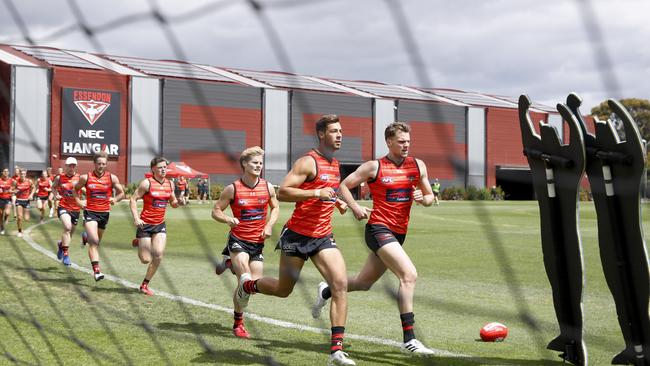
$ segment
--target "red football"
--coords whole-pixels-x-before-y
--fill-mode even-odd
[[[507,337],[508,333],[508,328],[503,324],[496,322],[491,322],[482,327],[480,331],[480,336],[483,341],[488,342],[498,342],[502,341]]]

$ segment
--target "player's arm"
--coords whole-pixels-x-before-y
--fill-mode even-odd
[[[272,234],[272,229],[278,218],[279,214],[279,202],[276,196],[275,190],[271,184],[267,182],[269,192],[270,192],[269,206],[271,209],[264,228],[263,235],[264,239],[269,238]]]
[[[130,209],[132,216],[134,220],[134,225],[138,227],[144,225],[144,221],[141,220],[138,214],[137,209],[137,201],[142,198],[148,192],[150,187],[150,183],[148,179],[144,179],[146,180],[142,180],[129,200]]]
[[[117,203],[121,201],[125,196],[125,192],[123,186],[120,184],[119,179],[116,175],[112,174],[111,175],[111,179],[113,187],[116,190],[117,194],[113,197],[110,198],[111,205],[112,204]]]
[[[352,174],[348,175],[340,185],[339,190],[342,200],[346,202],[356,218],[360,220],[368,218],[372,209],[361,206],[355,201],[350,190],[350,189],[358,186],[362,183],[375,178],[378,166],[378,163],[375,159],[364,163],[355,170]]]
[[[60,176],[58,174],[52,182],[51,187],[51,188],[48,199],[60,199],[59,195],[58,194],[58,188],[60,180]]]
[[[218,200],[216,201],[212,211],[212,218],[217,221],[223,223],[228,224],[232,229],[239,224],[239,220],[237,218],[226,215],[224,211],[228,206],[234,197],[234,184],[230,184],[225,187],[220,196]]]
[[[30,180],[31,184],[31,189],[30,193],[28,197],[28,200],[32,200],[34,196],[37,191],[37,184],[35,184],[33,180]]]
[[[425,164],[420,159],[416,159],[420,172],[420,179],[416,188],[413,192],[413,198],[415,202],[424,206],[431,206],[434,200],[434,196],[428,178],[427,169]]]
[[[174,195],[175,186],[173,181],[169,180],[171,187],[172,195],[171,193],[169,201],[172,208],[176,208],[180,206],[181,205],[178,200],[175,194]]]
[[[291,170],[284,179],[280,186],[278,197],[279,201],[292,202],[297,202],[315,198],[326,200],[336,197],[336,192],[330,187],[310,190],[306,190],[298,188],[301,184],[310,179],[315,178],[316,172],[316,163],[312,157],[306,156],[297,160]]]
[[[87,174],[82,174],[84,175],[80,175],[79,180],[75,186],[73,190],[73,196],[77,204],[81,209],[85,209],[85,201],[84,203],[79,195],[80,192],[83,187],[84,189],[86,182],[87,184],[88,176]]]

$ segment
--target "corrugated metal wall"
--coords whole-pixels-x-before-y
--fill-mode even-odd
[[[229,184],[241,174],[238,162],[239,155],[244,148],[257,145],[262,147],[262,89],[232,84],[200,82],[176,79],[163,79],[163,128],[162,143],[164,156],[173,161],[183,161],[193,168],[211,175],[212,183]]]
[[[397,119],[409,124],[411,128],[411,156],[421,159],[426,164],[429,179],[438,178],[443,186],[464,186],[466,182],[467,161],[466,134],[466,107],[460,106],[400,100],[398,104]]]
[[[477,107],[469,107],[467,111],[467,134],[468,168],[468,180],[467,184],[477,187],[485,187],[486,179],[486,136],[485,113],[485,108]]]
[[[315,123],[323,114],[337,114],[340,119],[343,131],[342,149],[334,156],[342,163],[358,164],[373,158],[373,106],[372,99],[350,95],[339,95],[313,92],[293,91],[291,101],[291,141],[290,154],[292,163],[318,144],[315,128]]]
[[[13,66],[13,89],[12,93],[13,103],[11,114],[11,122],[13,126],[13,162],[28,170],[44,170],[48,165],[49,148],[50,110],[50,91],[49,70],[44,68]]]
[[[386,127],[391,123],[395,122],[396,113],[395,108],[395,101],[390,99],[376,99],[374,103],[374,148],[373,157],[376,159],[383,157],[388,153],[388,149],[386,145],[384,132]]]
[[[159,79],[140,77],[131,77],[130,122],[130,132],[129,143],[130,161],[129,182],[136,182],[142,179],[145,173],[150,171],[149,165],[152,158],[156,155],[161,154],[162,149],[161,142],[161,84]]]
[[[264,89],[264,137],[265,163],[264,173],[266,180],[278,186],[288,171],[289,165],[289,92],[285,90],[269,89]]]

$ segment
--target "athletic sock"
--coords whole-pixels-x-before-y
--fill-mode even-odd
[[[331,298],[331,294],[330,287],[328,286],[324,288],[321,294],[322,298],[327,300]]]
[[[98,273],[100,272],[99,261],[91,261],[91,263],[93,270],[94,273]]]
[[[415,338],[414,327],[415,320],[414,322],[414,315],[413,311],[408,313],[400,314],[400,318],[402,323],[404,344]]]
[[[259,280],[249,280],[245,282],[244,281],[243,287],[244,291],[249,294],[254,294],[258,292],[257,285],[257,281]]]
[[[244,322],[243,321],[243,312],[238,312],[234,311],[234,323],[233,328],[235,328],[241,325],[243,326]]]
[[[150,281],[150,280],[145,278],[142,283],[142,286],[148,286],[148,285]]]
[[[345,327],[341,326],[336,326],[331,328],[331,354],[332,354],[338,351],[342,351],[343,349],[343,342]]]

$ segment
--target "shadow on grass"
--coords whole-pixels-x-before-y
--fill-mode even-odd
[[[228,351],[210,352],[203,352],[189,362],[196,363],[210,363],[222,365],[224,364],[235,365],[263,365],[284,366],[285,364],[280,363],[269,357],[261,357],[257,354],[251,352],[238,350],[226,350]]]

